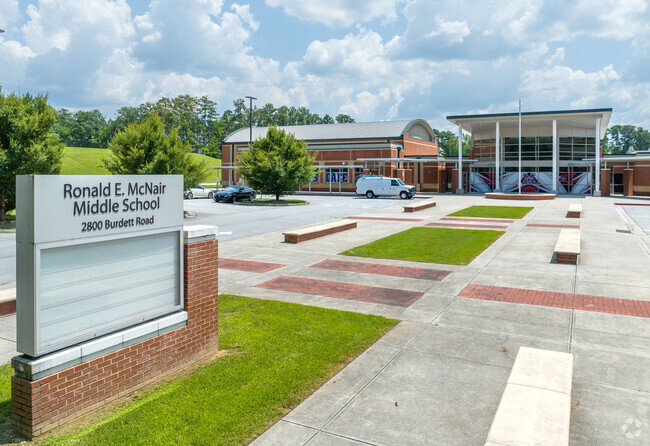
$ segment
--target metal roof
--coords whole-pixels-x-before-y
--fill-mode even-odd
[[[579,128],[595,128],[595,118],[601,118],[600,139],[604,139],[612,112],[612,108],[598,108],[594,109],[568,110],[525,112],[521,113],[523,127],[551,127],[553,119],[558,121],[558,125]],[[481,114],[465,115],[453,115],[447,116],[447,120],[462,127],[466,131],[473,133],[481,131],[494,129],[495,123],[499,122],[502,129],[509,128],[515,128],[518,124],[518,113]]]
[[[422,119],[410,120],[329,124],[306,125],[292,126],[278,126],[278,128],[294,134],[297,139],[309,141],[352,140],[385,138],[400,138],[416,123],[425,127],[433,140],[433,132],[428,122]],[[245,127],[232,133],[224,140],[224,144],[237,143],[248,143],[250,136],[250,127]],[[252,140],[266,136],[269,127],[252,127]]]

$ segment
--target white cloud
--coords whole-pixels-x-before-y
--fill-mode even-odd
[[[428,38],[441,37],[448,44],[462,43],[465,38],[470,34],[470,29],[466,21],[446,21],[436,16],[435,21],[434,30],[426,34],[425,37]]]
[[[396,6],[404,0],[330,0],[326,2],[320,1],[290,0],[266,0],[266,4],[272,7],[282,7],[286,14],[306,21],[320,23],[333,27],[345,27],[362,22],[367,22],[379,17],[383,17],[390,21],[396,17]]]
[[[6,31],[9,29],[9,24],[16,22],[19,19],[20,15],[19,3],[18,0],[2,0],[0,3],[0,17],[2,21],[0,28]]]
[[[621,76],[615,71],[611,64],[596,72],[586,73],[581,70],[573,70],[569,67],[556,65],[552,67],[535,70],[528,70],[523,72],[522,79],[521,91],[529,92],[537,98],[542,99],[552,99],[558,102],[573,98],[571,102],[580,103],[588,98],[593,102],[600,92],[609,90],[614,82],[620,80]]]
[[[545,62],[547,66],[558,65],[563,62],[563,61],[565,57],[565,47],[561,47],[556,49],[555,53],[549,58],[545,61]]]

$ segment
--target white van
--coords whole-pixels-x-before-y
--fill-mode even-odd
[[[369,175],[367,176],[363,176],[356,182],[356,194],[360,195],[364,195],[368,198],[373,198],[379,196],[399,196],[403,199],[412,198],[416,193],[416,188],[410,185],[406,185],[401,179],[385,177],[376,175],[376,176]]]

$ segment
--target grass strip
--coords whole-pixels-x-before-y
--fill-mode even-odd
[[[496,206],[495,206],[472,206],[447,215],[450,216],[467,217],[490,218],[519,219],[524,217],[533,207]]]
[[[149,391],[100,422],[65,435],[51,436],[39,440],[37,444],[58,445],[124,445],[181,444],[246,445],[291,410],[391,328],[398,322],[381,317],[231,295],[221,295],[219,304],[219,348],[228,351],[227,355],[187,375]],[[4,374],[0,378],[0,411],[9,405],[9,383]]]
[[[60,173],[66,175],[97,175],[101,174],[106,175],[110,174],[107,169],[103,166],[102,161],[105,158],[110,157],[112,153],[109,149],[95,148],[65,147],[63,151],[61,171]],[[196,160],[200,160],[205,161],[206,166],[221,166],[221,160],[201,154],[193,153],[190,155]],[[215,170],[206,168],[203,181],[215,181],[217,174]]]
[[[433,263],[459,265],[467,265],[477,256],[501,236],[504,231],[463,229],[415,227],[340,253],[343,255]]]

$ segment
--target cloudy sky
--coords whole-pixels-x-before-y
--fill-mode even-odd
[[[650,13],[647,0],[492,0],[257,0],[246,2],[215,0],[0,0],[0,54],[0,84],[5,92],[48,92],[52,105],[74,110],[99,108],[109,119],[119,107],[183,94],[206,95],[218,102],[220,113],[231,106],[233,100],[250,94],[259,98],[258,104],[305,106],[322,115],[350,114],[359,121],[423,118],[439,129],[451,126],[444,118],[450,114],[514,112],[521,97],[524,111],[613,107],[612,124],[636,124],[650,129]]]

